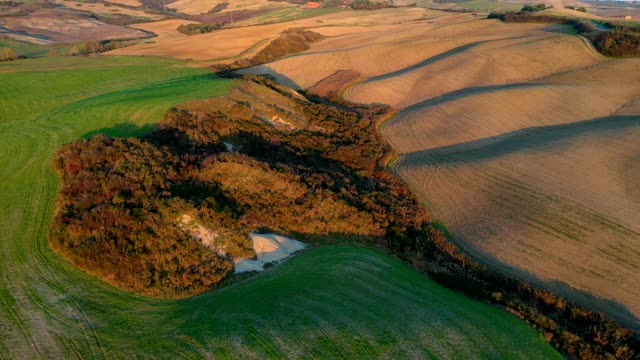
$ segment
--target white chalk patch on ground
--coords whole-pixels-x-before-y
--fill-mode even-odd
[[[263,116],[262,120],[266,123],[276,128],[283,130],[294,130],[297,128],[289,122],[285,120],[281,117],[277,115],[274,115],[271,119],[265,118]]]
[[[215,251],[222,256],[228,256],[225,248],[216,242],[218,235],[217,233],[201,225],[193,218],[189,215],[185,214],[179,218],[179,225],[184,229],[194,238],[201,241],[203,245],[204,245]]]
[[[236,273],[255,271],[264,271],[264,262],[257,260],[255,260],[244,258],[234,261],[235,274]]]
[[[244,258],[235,260],[235,272],[238,273],[249,271],[263,271],[265,264],[280,261],[305,248],[305,244],[299,241],[275,234],[264,234],[250,233],[249,236],[252,240],[254,250],[257,256],[257,260]]]
[[[299,241],[275,234],[264,234],[250,233],[249,236],[253,243],[253,248],[256,254],[256,259],[248,258],[244,257],[240,258],[234,258],[235,273],[239,273],[251,271],[264,271],[264,265],[270,263],[278,262],[305,248],[307,245]],[[224,257],[230,257],[224,246],[217,241],[218,235],[217,233],[201,225],[191,215],[185,214],[178,218],[178,223],[180,227],[188,232],[193,238],[202,242],[202,244]]]

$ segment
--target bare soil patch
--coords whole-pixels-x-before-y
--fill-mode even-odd
[[[343,89],[348,85],[360,79],[361,75],[357,71],[351,70],[340,70],[335,73],[323,79],[309,89],[308,92],[318,96],[330,98],[338,96],[342,89]]]
[[[27,16],[15,17],[0,17],[0,26],[10,31],[9,36],[16,32],[20,35],[20,40],[38,43],[71,43],[85,41],[91,41],[117,39],[129,39],[149,37],[149,33],[136,29],[107,24],[83,13],[68,9],[61,8],[39,9]]]

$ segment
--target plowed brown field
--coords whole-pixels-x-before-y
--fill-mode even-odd
[[[306,52],[248,70],[252,73],[270,73],[289,85],[306,89],[341,70],[355,70],[364,79],[342,92],[346,99],[366,103],[385,103],[402,109],[381,131],[400,155],[394,169],[426,203],[436,218],[442,220],[454,238],[468,253],[484,262],[558,292],[583,305],[595,308],[630,326],[637,327],[640,314],[640,158],[640,59],[605,59],[581,38],[569,34],[567,27],[538,24],[508,24],[475,18],[465,14],[411,22],[364,27],[316,29],[334,37],[317,43]]]

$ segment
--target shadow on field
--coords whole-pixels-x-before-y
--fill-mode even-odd
[[[485,43],[522,39],[526,37],[521,36],[519,37],[515,37],[485,40],[474,42],[457,47],[426,59],[422,61],[404,68],[391,72],[369,78],[361,83],[364,84],[388,79],[403,75],[410,72],[448,58]]]
[[[526,151],[530,151],[537,148],[542,149],[547,149],[555,143],[568,140],[598,132],[609,131],[622,131],[635,127],[640,127],[640,116],[609,116],[568,124],[534,127],[518,130],[495,136],[468,142],[405,154],[406,162],[432,165],[462,162],[472,162],[498,158],[509,154]]]
[[[416,111],[454,101],[467,97],[487,93],[498,92],[518,89],[522,89],[538,87],[549,87],[549,84],[539,83],[519,83],[471,87],[453,91],[416,103],[403,109],[402,112],[407,112]]]
[[[255,66],[248,69],[254,69],[250,72],[246,72],[241,70],[237,73],[242,75],[247,74],[251,74],[255,75],[264,76],[271,79],[288,88],[296,90],[301,89],[301,87],[293,81],[293,80],[269,67],[269,63]]]
[[[94,136],[100,134],[106,135],[110,137],[136,137],[148,134],[157,127],[157,124],[146,124],[141,126],[133,123],[121,123],[113,126],[94,130],[88,132],[81,136],[81,138],[86,139],[92,138]]]
[[[500,135],[473,141],[432,149],[407,153],[403,163],[412,166],[432,165],[453,166],[457,163],[471,163],[498,158],[515,153],[541,151],[552,148],[556,145],[584,136],[603,133],[618,134],[634,130],[640,130],[640,116],[610,116],[591,119],[570,124],[534,127],[519,130]],[[640,319],[624,305],[616,301],[600,297],[588,292],[580,290],[564,282],[542,278],[532,273],[501,261],[485,253],[481,249],[465,245],[465,241],[448,233],[448,238],[459,246],[466,254],[480,262],[509,275],[525,280],[540,287],[558,294],[580,306],[602,312],[618,323],[636,331],[640,331]]]
[[[595,310],[603,313],[613,321],[637,332],[640,331],[640,319],[629,310],[625,305],[613,300],[600,297],[593,294],[576,288],[561,281],[541,278],[534,274],[525,270],[514,267],[495,258],[489,255],[479,254],[470,254],[465,251],[469,256],[475,259],[482,264],[486,264],[504,274],[520,279],[524,280],[539,287],[550,291],[563,297],[573,303],[585,308]],[[457,242],[455,243],[459,245],[464,245]]]

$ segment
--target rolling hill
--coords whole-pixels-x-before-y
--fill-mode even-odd
[[[291,86],[307,90],[345,69],[360,75],[340,93],[348,100],[363,103],[385,103],[400,109],[396,117],[382,126],[382,133],[400,155],[393,168],[425,202],[436,218],[443,220],[453,238],[466,252],[487,264],[557,292],[582,305],[600,310],[628,326],[638,327],[639,299],[640,222],[636,180],[637,166],[640,84],[638,59],[607,59],[596,52],[582,38],[571,35],[567,27],[544,24],[505,24],[464,14],[439,17],[407,24],[374,26],[339,34],[315,44],[305,52],[243,71],[255,74],[266,73]]]
[[[249,358],[295,356],[341,357],[346,358],[374,356],[477,358],[494,357],[551,358],[559,356],[535,331],[512,315],[445,289],[400,262],[370,250],[350,247],[329,247],[313,249],[268,272],[217,291],[182,301],[164,301],[132,295],[99,282],[50,252],[45,236],[52,213],[57,180],[51,165],[52,156],[61,144],[101,132],[115,137],[145,134],[170,106],[191,99],[223,94],[230,82],[172,60],[129,57],[65,58],[16,61],[0,65],[0,80],[11,89],[0,98],[0,127],[5,135],[0,140],[1,187],[0,200],[0,259],[0,353],[9,357],[50,358],[106,358],[130,356],[216,357],[227,358],[239,354]]]

